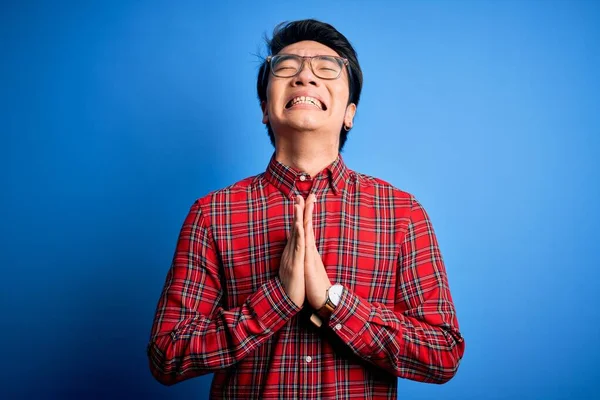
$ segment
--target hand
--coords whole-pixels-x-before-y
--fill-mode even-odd
[[[282,283],[287,294],[298,307],[302,307],[305,299],[305,281],[304,272],[305,244],[304,221],[303,219],[305,206],[305,202],[302,196],[297,196],[294,206],[294,220],[291,233],[281,258],[279,272],[279,276]]]
[[[316,199],[316,195],[312,194],[307,199],[304,214],[304,230],[306,247],[304,259],[304,277],[306,289],[306,297],[310,305],[317,310],[325,304],[326,300],[326,292],[332,285],[329,279],[316,245],[312,220]]]

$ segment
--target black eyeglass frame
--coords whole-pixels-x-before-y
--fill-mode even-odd
[[[273,76],[280,78],[291,78],[296,76],[303,70],[305,61],[309,59],[309,66],[313,74],[320,79],[329,80],[333,80],[337,79],[342,75],[343,67],[344,65],[348,69],[349,77],[351,77],[351,71],[349,67],[349,62],[346,58],[337,56],[327,55],[303,56],[292,54],[279,54],[275,55],[271,55],[266,58],[266,62],[270,71]],[[322,77],[318,74],[315,71],[312,64],[312,60],[315,58],[320,58],[325,57],[336,59],[339,63],[340,61],[342,66],[339,73],[336,77],[328,78],[330,77]],[[290,76],[278,76],[275,72],[271,66],[274,58],[276,60],[283,57],[291,57],[299,59],[302,59],[302,63],[296,73]]]

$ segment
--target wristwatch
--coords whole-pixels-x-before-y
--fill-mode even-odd
[[[318,327],[321,327],[323,323],[323,319],[327,320],[335,309],[339,304],[344,290],[343,286],[339,284],[334,284],[327,290],[326,295],[326,301],[324,305],[311,315],[310,319],[313,324]]]
[[[344,287],[340,284],[334,284],[327,290],[326,297],[327,298],[325,304],[316,312],[322,317],[329,317],[338,305],[341,299],[343,293]]]

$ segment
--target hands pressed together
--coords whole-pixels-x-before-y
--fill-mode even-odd
[[[332,286],[328,277],[320,255],[317,250],[312,219],[316,198],[315,194],[310,194],[306,200],[301,196],[296,196],[294,207],[294,220],[291,233],[281,259],[279,274],[282,283],[287,294],[297,306],[302,307],[306,299],[313,309],[320,309],[326,301],[326,291]]]

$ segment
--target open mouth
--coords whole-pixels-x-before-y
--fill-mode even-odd
[[[319,100],[313,97],[305,96],[299,96],[292,98],[285,106],[286,109],[289,109],[296,105],[303,104],[311,105],[321,110],[326,110],[327,108],[324,103],[323,103]]]

